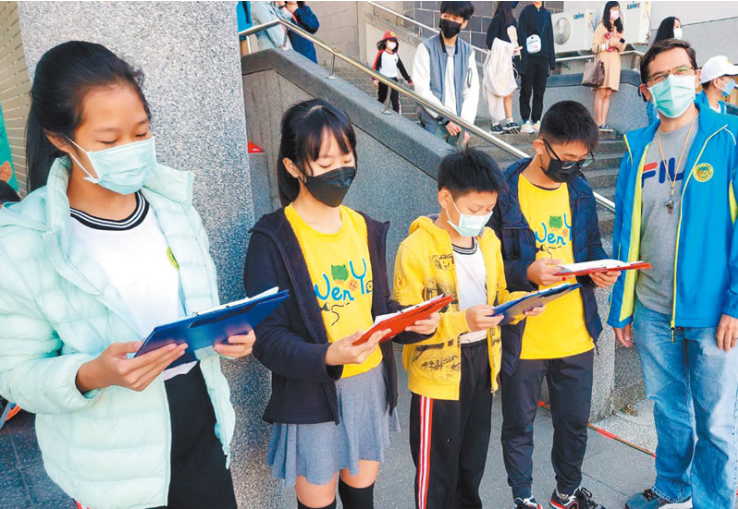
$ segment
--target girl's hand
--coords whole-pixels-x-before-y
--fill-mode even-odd
[[[372,79],[373,86],[376,88],[378,88],[379,82],[378,80],[374,79]]]
[[[214,349],[221,355],[231,358],[240,358],[245,357],[251,354],[255,339],[255,335],[254,331],[252,331],[245,335],[236,335],[228,337],[228,344],[222,343],[215,345]]]
[[[83,394],[96,389],[101,389],[115,385],[136,391],[141,392],[174,361],[182,355],[187,348],[186,344],[179,345],[173,344],[165,346],[136,358],[127,358],[128,354],[137,352],[144,342],[113,343],[104,350],[97,358],[82,365],[77,372],[76,383],[78,390]]]
[[[541,306],[534,308],[525,312],[524,314],[526,317],[530,317],[537,316],[544,312],[545,310],[545,306]]]
[[[430,315],[428,319],[416,321],[414,325],[406,328],[406,331],[411,332],[417,333],[423,335],[430,335],[435,333],[437,329],[438,325],[440,321],[440,314],[437,312]]]
[[[410,80],[407,82],[408,86],[414,86],[414,82],[411,80]]]
[[[326,354],[326,365],[333,366],[351,364],[362,364],[371,354],[377,346],[382,338],[391,332],[390,328],[385,330],[379,331],[370,336],[369,340],[359,345],[354,345],[363,335],[363,331],[358,331],[354,334],[332,343],[329,347]]]

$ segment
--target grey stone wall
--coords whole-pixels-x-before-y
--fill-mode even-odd
[[[223,302],[243,296],[242,271],[249,230],[254,221],[252,194],[246,150],[246,126],[240,68],[235,3],[225,2],[20,2],[19,11],[25,56],[32,79],[38,60],[47,49],[69,40],[83,40],[101,43],[144,71],[146,78],[144,89],[153,113],[152,130],[157,139],[158,159],[165,165],[195,173],[194,204],[202,216],[211,244],[211,252],[218,269],[220,295]],[[268,430],[260,418],[268,391],[268,373],[254,361],[224,361],[224,368],[229,379],[238,416],[232,471],[241,508],[282,508],[280,488],[270,479],[265,463],[265,452]]]

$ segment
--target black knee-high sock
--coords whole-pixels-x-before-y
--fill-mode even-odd
[[[338,490],[344,509],[374,509],[374,484],[371,485],[365,488],[356,488],[352,487],[340,480]]]
[[[298,504],[297,509],[336,509],[337,505],[337,503],[336,499],[330,504],[322,508],[312,508],[306,505],[304,505],[298,498],[297,503]]]

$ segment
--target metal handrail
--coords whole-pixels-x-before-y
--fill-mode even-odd
[[[412,23],[418,26],[431,31],[437,34],[441,31],[437,28],[431,27],[420,22],[414,19],[399,13],[396,11],[380,4],[372,1],[367,1],[366,3],[375,7],[377,7],[389,13],[394,16],[404,20]],[[489,50],[472,45],[473,48],[478,51],[485,54],[489,53]]]
[[[593,59],[597,55],[594,53],[587,53],[587,54],[569,57],[565,57],[561,58],[557,57],[556,59],[556,63],[568,61]],[[635,50],[627,50],[619,54],[621,55],[634,54],[638,56],[643,57],[646,53]]]
[[[459,125],[463,129],[458,138],[462,140],[464,130],[479,137],[497,147],[518,158],[528,158],[530,155],[499,139],[475,125],[452,113],[433,104],[415,92],[384,76],[345,53],[327,44],[313,35],[288,21],[279,18],[263,24],[254,26],[240,32],[239,35],[248,36],[280,24],[298,34],[333,55],[328,79],[334,79],[335,59],[339,58],[353,67],[360,70],[374,79],[397,91],[402,94],[411,98],[427,109]],[[609,211],[614,212],[615,206],[613,202],[595,192],[594,195],[597,203]]]

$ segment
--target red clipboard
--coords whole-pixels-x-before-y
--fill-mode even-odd
[[[406,328],[414,325],[416,321],[427,319],[431,315],[440,311],[453,301],[453,296],[447,296],[441,295],[423,303],[407,308],[388,318],[375,324],[356,341],[352,344],[359,345],[368,341],[372,334],[389,328],[392,331],[380,341],[383,342],[387,341],[405,331]]]
[[[562,280],[566,280],[568,278],[607,272],[620,272],[630,270],[647,270],[653,268],[649,262],[638,261],[612,267],[594,267],[582,270],[568,271],[561,271],[554,274],[556,276],[562,276]]]

